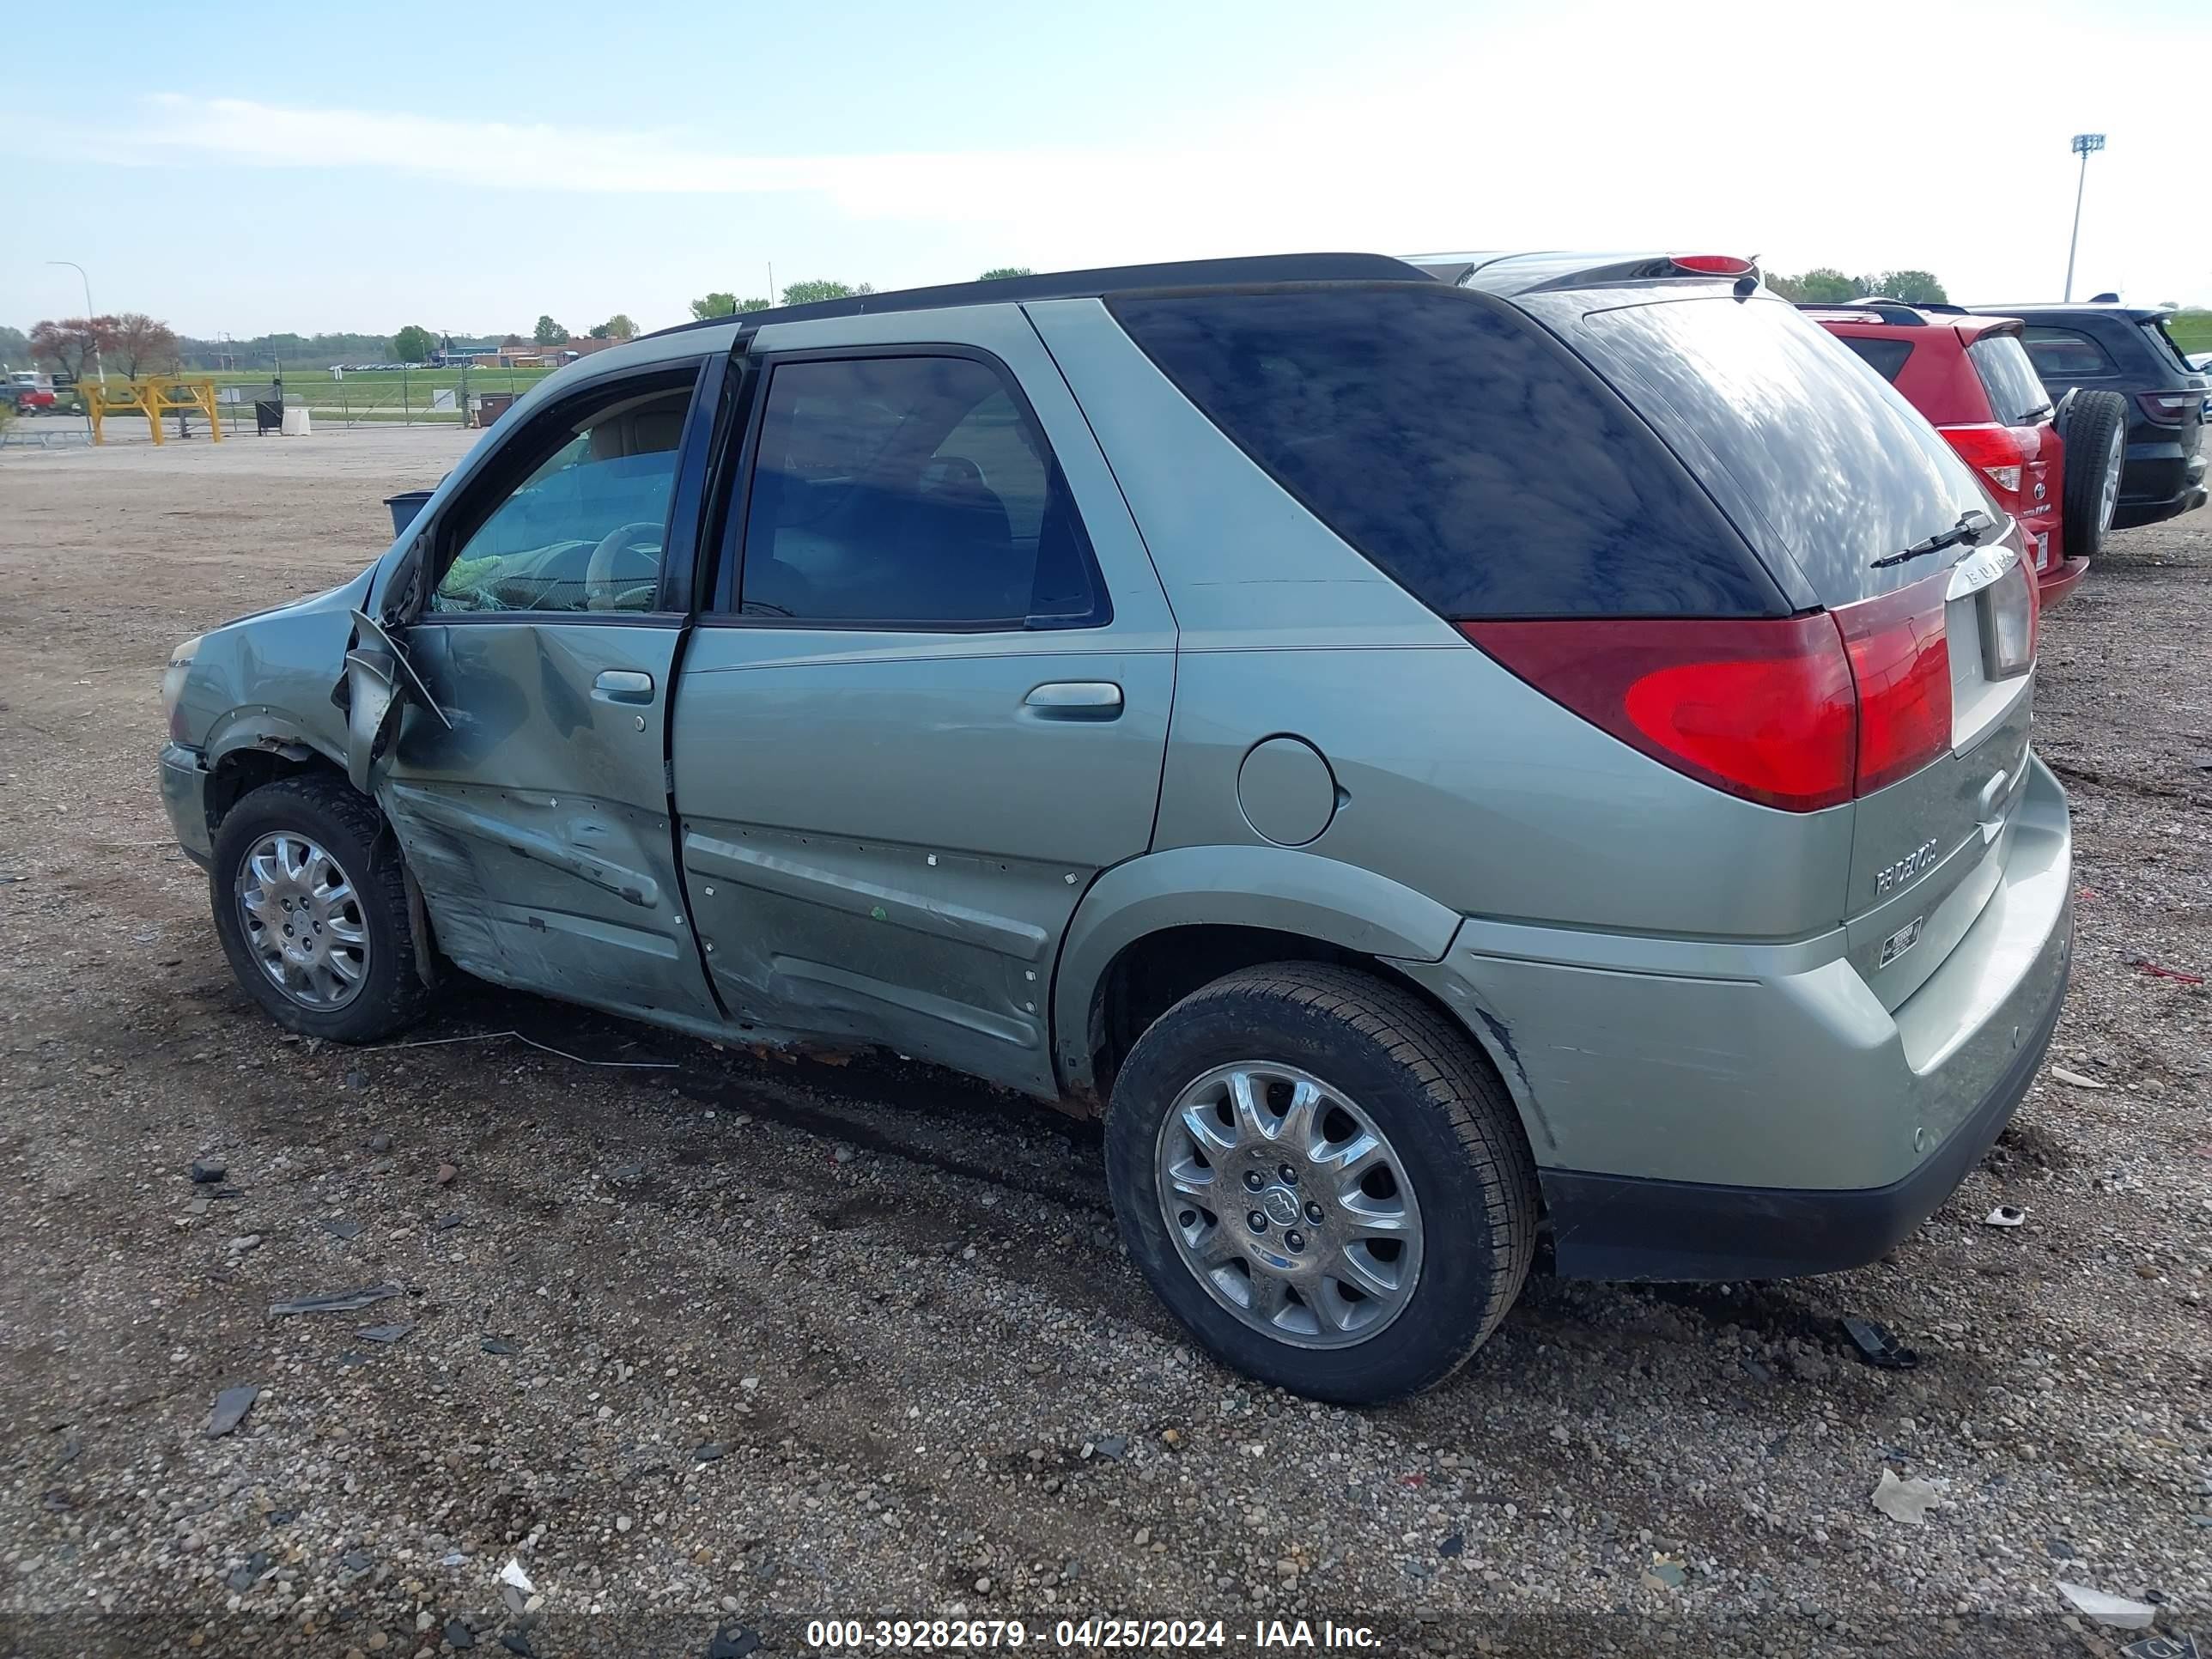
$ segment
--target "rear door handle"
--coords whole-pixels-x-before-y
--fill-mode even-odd
[[[1035,718],[1073,721],[1099,721],[1117,719],[1125,705],[1121,686],[1111,682],[1057,682],[1037,685],[1025,696],[1024,706]]]
[[[640,671],[608,669],[601,671],[594,679],[592,696],[599,700],[632,704],[649,704],[653,699],[654,684],[652,675]]]

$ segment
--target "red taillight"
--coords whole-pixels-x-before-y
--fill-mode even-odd
[[[2020,493],[2024,465],[2034,457],[2012,428],[1995,424],[1948,425],[1940,428],[1956,453],[1997,486],[2008,498]]]
[[[1864,796],[1917,770],[1949,746],[1953,717],[1950,668],[1944,621],[1948,572],[1942,572],[1892,593],[1838,608],[1832,614],[1850,659],[1859,710],[1855,794]]]
[[[1752,261],[1735,256],[1701,254],[1680,254],[1670,256],[1671,263],[1679,270],[1698,274],[1735,276],[1751,274],[1755,268]]]
[[[1940,574],[1891,594],[1827,612],[1778,620],[1468,621],[1456,624],[1463,635],[1519,678],[1606,732],[1664,764],[1739,797],[1785,811],[1814,811],[1869,793],[1918,769],[1949,746],[1952,713],[1949,664],[1944,631],[1945,576]]]
[[[2201,392],[2142,392],[2136,394],[2137,402],[2148,419],[2160,424],[2179,425],[2191,409],[2201,404],[2204,396]]]
[[[1784,810],[1808,811],[1838,804],[1851,797],[1856,718],[1850,668],[1833,622],[1824,614],[1785,619],[1729,621],[1608,619],[1583,622],[1462,622],[1460,631],[1518,677],[1616,738],[1672,768],[1742,797]]]

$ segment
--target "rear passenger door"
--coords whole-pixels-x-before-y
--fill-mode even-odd
[[[672,759],[684,878],[717,993],[739,1024],[776,1032],[877,1042],[1035,1093],[1055,1093],[1049,1026],[1051,964],[1073,909],[1098,871],[1146,851],[1152,838],[1173,683],[1175,631],[1156,574],[1082,416],[1020,309],[1004,306],[768,326],[749,353],[750,416],[726,511],[714,595],[685,659],[675,714]]]

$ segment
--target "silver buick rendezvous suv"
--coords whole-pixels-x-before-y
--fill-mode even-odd
[[[1088,271],[837,301],[687,325],[593,356],[544,382],[491,428],[380,560],[345,586],[188,641],[169,666],[161,785],[179,840],[209,871],[215,927],[240,982],[285,1027],[347,1042],[379,1039],[427,1010],[455,971],[720,1040],[877,1044],[1103,1115],[1111,1191],[1127,1247],[1160,1296],[1214,1353],[1269,1382],[1347,1402],[1401,1396],[1449,1376],[1506,1314],[1544,1240],[1559,1273],[1648,1280],[1778,1277],[1864,1263],[1915,1229],[1990,1146],[2025,1091],[2061,1006],[2070,945],[2067,803],[2030,748],[2037,601],[2014,529],[1922,417],[1737,260],[1504,256],[1435,263],[1328,254]]]

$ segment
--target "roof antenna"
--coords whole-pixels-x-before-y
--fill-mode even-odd
[[[1756,293],[1763,279],[1759,266],[1760,254],[1755,253],[1748,258],[1751,270],[1740,277],[1735,285],[1734,292],[1737,298],[1747,300]]]

